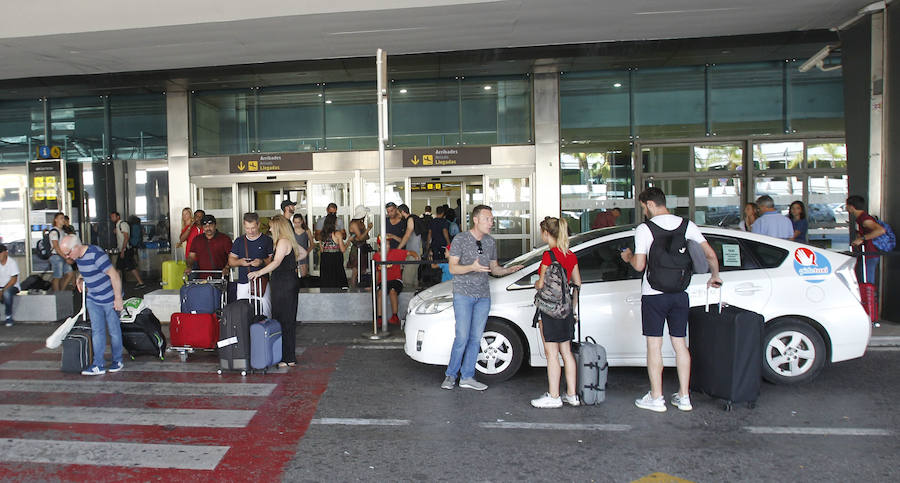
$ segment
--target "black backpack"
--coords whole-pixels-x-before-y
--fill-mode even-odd
[[[414,224],[414,233],[419,236],[422,236],[426,234],[428,230],[428,228],[424,220],[420,217],[414,214],[409,215],[413,218]]]
[[[50,258],[53,249],[51,240],[50,239],[50,231],[57,231],[57,235],[59,235],[59,231],[55,228],[51,228],[53,229],[43,231],[42,239],[39,240],[36,246],[36,254],[40,259],[44,260],[48,260]]]
[[[688,225],[688,220],[684,219],[677,229],[671,231],[663,229],[651,221],[646,223],[653,236],[653,241],[648,255],[647,266],[647,279],[649,284],[653,289],[665,293],[676,293],[685,291],[690,284],[693,271],[693,265],[685,235]]]

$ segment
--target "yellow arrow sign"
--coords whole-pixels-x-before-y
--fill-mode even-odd
[[[240,170],[238,171],[243,171],[245,168],[245,166],[242,161],[238,163],[237,168]]]
[[[416,165],[420,162],[417,155],[414,155],[413,159],[411,161],[412,164]]]

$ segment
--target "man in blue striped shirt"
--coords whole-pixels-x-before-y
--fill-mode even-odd
[[[59,242],[60,254],[69,260],[78,262],[79,277],[76,284],[79,291],[87,289],[86,303],[91,322],[93,353],[93,365],[81,372],[85,375],[101,375],[106,373],[104,351],[108,331],[113,359],[108,371],[117,372],[124,369],[122,336],[118,311],[122,311],[123,305],[121,280],[118,272],[111,263],[106,253],[99,247],[92,245],[82,245],[77,235],[67,235]]]

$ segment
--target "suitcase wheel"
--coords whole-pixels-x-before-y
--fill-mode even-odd
[[[727,412],[728,412],[732,411],[733,407],[733,403],[730,401],[726,401],[723,405],[723,410]]]
[[[218,375],[221,375],[223,371],[221,370],[223,369],[218,369],[217,372]]]
[[[245,376],[247,375],[247,371],[246,370],[242,370],[241,372],[241,376]]]
[[[186,362],[188,356],[186,351],[180,351],[179,354],[179,358],[181,362]]]

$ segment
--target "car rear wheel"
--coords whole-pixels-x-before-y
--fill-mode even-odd
[[[506,323],[496,320],[488,320],[481,341],[481,345],[476,364],[476,370],[480,379],[486,382],[498,382],[506,380],[513,376],[519,369],[523,359],[524,345],[519,334]]]
[[[819,372],[825,364],[826,352],[825,343],[818,331],[807,323],[796,319],[785,319],[767,326],[764,335],[763,378],[771,383],[780,384],[794,384],[806,382],[813,379]]]

